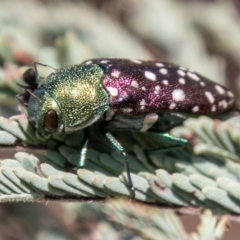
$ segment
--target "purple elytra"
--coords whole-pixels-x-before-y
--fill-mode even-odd
[[[149,113],[154,113],[170,111],[187,113],[206,114],[216,114],[224,112],[232,107],[235,99],[233,93],[226,88],[186,68],[168,63],[162,62],[146,61],[108,58],[110,59],[94,59],[86,61],[84,64],[96,64],[102,66],[105,72],[102,82],[103,86],[109,92],[110,109],[120,115],[145,115]]]

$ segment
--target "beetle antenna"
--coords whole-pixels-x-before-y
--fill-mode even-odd
[[[26,86],[19,83],[17,83],[15,84],[24,89],[30,88],[28,87],[30,86]]]
[[[37,62],[34,62],[34,69],[36,73],[36,83],[38,78],[39,80],[39,74],[37,69],[37,65],[38,65],[51,68],[55,70],[56,72],[57,69],[51,66]]]
[[[29,89],[26,89],[26,90],[29,94],[40,102],[42,101]]]

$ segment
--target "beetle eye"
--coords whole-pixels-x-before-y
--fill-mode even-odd
[[[44,124],[45,130],[51,133],[55,132],[57,131],[58,123],[58,117],[56,111],[55,111],[51,109],[52,110],[48,110],[44,117]]]

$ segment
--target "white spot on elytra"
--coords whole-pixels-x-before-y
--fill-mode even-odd
[[[207,98],[210,103],[214,103],[215,100],[214,97],[211,92],[206,91],[205,94]]]
[[[120,75],[120,71],[118,70],[114,70],[111,72],[111,76],[115,77],[119,77]]]
[[[147,90],[145,86],[141,87],[142,90],[145,91]]]
[[[174,109],[176,107],[176,103],[172,102],[169,106],[169,109]]]
[[[118,96],[118,89],[113,87],[106,87],[106,88],[108,91],[110,95],[115,97]]]
[[[183,70],[187,70],[187,68],[183,67],[179,67],[179,69]]]
[[[189,77],[194,80],[197,81],[201,80],[200,79],[200,77],[198,77],[195,73],[189,72],[187,73],[188,77]]]
[[[186,82],[184,78],[179,78],[178,80],[180,84],[185,84]]]
[[[234,99],[232,99],[228,101],[228,105],[230,106],[234,101]]]
[[[192,109],[193,112],[198,112],[199,110],[199,106],[194,106]]]
[[[205,85],[205,83],[201,81],[200,84],[203,88]]]
[[[143,98],[140,102],[140,108],[143,109],[145,108],[145,105],[146,103],[144,99]]]
[[[157,114],[154,113],[146,115],[143,121],[143,126],[141,130],[139,131],[143,132],[147,131],[150,128],[155,124],[159,117]]]
[[[130,108],[122,108],[122,111],[128,113],[132,112],[134,110]]]
[[[158,94],[160,89],[160,86],[158,85],[156,86],[155,86],[154,90],[154,94]]]
[[[224,94],[225,92],[225,91],[221,86],[217,85],[215,85],[215,88],[219,94]]]
[[[222,104],[223,108],[227,108],[228,104],[227,104],[226,100],[222,100]]]
[[[140,104],[141,106],[146,104],[145,98],[144,100],[143,98],[140,102]]]
[[[228,101],[228,104],[229,106],[233,104],[234,103],[234,99],[230,99],[232,100]]]
[[[179,89],[175,89],[172,93],[172,96],[173,100],[178,101],[183,101],[185,97],[185,95],[183,91],[184,90]]]
[[[162,81],[164,85],[168,85],[169,84],[168,80],[164,80]]]
[[[92,61],[90,60],[86,62],[85,61],[85,65],[88,65],[92,63]]]
[[[152,81],[156,81],[156,76],[153,72],[147,71],[146,70],[144,74],[146,78]]]
[[[99,62],[104,63],[108,63],[110,61],[108,60],[102,60]]]
[[[177,71],[178,75],[183,76],[187,75],[186,74],[183,70],[179,70]]]
[[[165,65],[162,63],[156,63],[154,64],[158,67],[163,67]]]
[[[138,88],[139,86],[137,82],[137,81],[134,80],[131,82],[131,86],[135,88]]]
[[[214,104],[211,109],[212,112],[215,112],[216,110],[216,106]]]
[[[168,73],[168,70],[165,68],[161,68],[159,71],[160,73],[164,75]]]
[[[143,63],[142,62],[142,61],[134,59],[133,59],[129,61],[139,64]]]
[[[234,94],[230,91],[229,92],[228,90],[227,95],[232,98],[234,97]]]

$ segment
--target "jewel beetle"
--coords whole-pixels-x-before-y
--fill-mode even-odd
[[[165,62],[107,58],[87,60],[81,64],[69,66],[57,69],[46,78],[43,84],[39,86],[38,80],[37,63],[34,64],[34,69],[29,69],[24,73],[23,78],[27,86],[19,85],[24,88],[23,93],[17,96],[20,103],[27,108],[29,121],[34,125],[43,136],[57,132],[70,133],[82,129],[85,133],[80,154],[79,167],[84,165],[88,140],[87,128],[95,124],[99,129],[101,134],[111,147],[122,154],[125,160],[125,167],[129,183],[131,197],[134,198],[135,193],[129,170],[128,159],[123,147],[111,133],[111,130],[148,131],[157,132],[179,144],[183,143],[184,139],[174,138],[167,134],[168,130],[180,124],[189,116],[208,115],[216,115],[230,110],[234,105],[235,99],[233,93],[226,88],[186,68]]]

